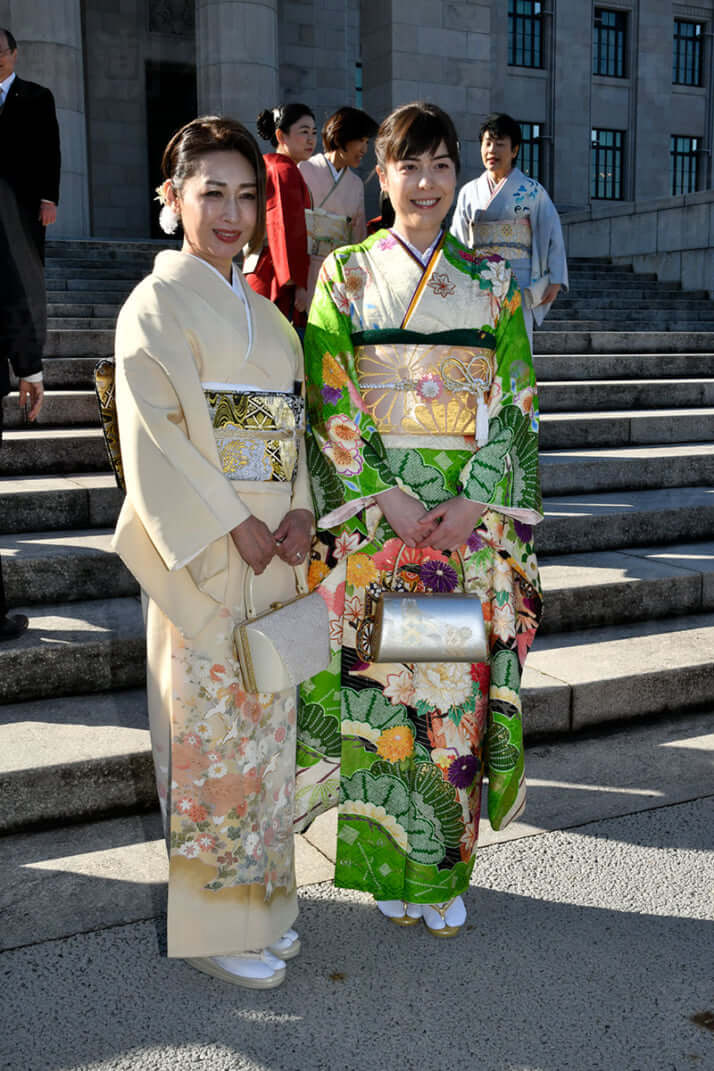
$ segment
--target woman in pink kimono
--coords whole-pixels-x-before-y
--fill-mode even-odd
[[[352,169],[359,167],[368,149],[370,139],[376,134],[379,125],[362,110],[344,106],[331,116],[323,126],[322,137],[325,150],[298,165],[312,197],[312,215],[308,212],[308,241],[310,256],[310,268],[308,280],[308,297],[311,302],[321,266],[328,254],[340,246],[362,241],[367,235],[363,182]]]

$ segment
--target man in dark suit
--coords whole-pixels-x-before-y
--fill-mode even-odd
[[[35,420],[43,401],[42,356],[46,331],[46,302],[44,280],[44,239],[46,226],[55,222],[59,192],[60,156],[59,133],[53,96],[48,89],[15,76],[17,44],[10,30],[0,28],[0,444],[2,440],[2,400],[10,391],[9,365],[18,378],[20,407],[28,420]],[[15,639],[28,626],[25,615],[8,615],[0,562],[0,641]]]

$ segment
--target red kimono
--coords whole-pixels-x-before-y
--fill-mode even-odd
[[[266,191],[267,195],[266,216],[267,243],[261,253],[254,272],[245,275],[246,280],[253,290],[271,300],[292,323],[299,325],[305,324],[305,314],[294,311],[294,295],[296,287],[307,288],[309,261],[305,215],[305,209],[311,207],[311,196],[296,164],[285,154],[269,153],[264,156],[267,174]]]

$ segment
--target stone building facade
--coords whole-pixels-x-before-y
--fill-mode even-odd
[[[261,108],[296,98],[312,106],[320,122],[342,104],[360,104],[378,119],[396,105],[419,97],[433,100],[452,113],[462,140],[465,179],[481,172],[477,129],[487,112],[504,109],[520,120],[528,137],[523,159],[563,209],[582,209],[599,200],[639,201],[712,188],[714,48],[714,0],[686,4],[671,0],[462,0],[56,0],[0,0],[0,25],[10,26],[21,47],[18,73],[49,86],[55,94],[61,126],[64,164],[57,236],[145,237],[157,231],[151,191],[159,179],[160,149],[173,129],[197,112],[230,113],[250,125]]]

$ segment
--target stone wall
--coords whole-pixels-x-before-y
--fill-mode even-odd
[[[597,202],[585,212],[568,214],[561,217],[568,254],[572,257],[609,257],[616,263],[632,264],[636,272],[656,272],[659,281],[679,282],[684,289],[705,289],[714,299],[714,189],[684,196],[614,205]]]

